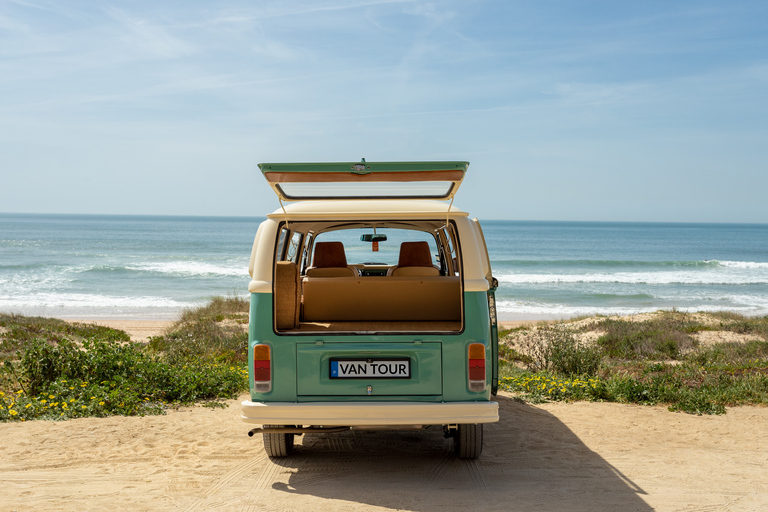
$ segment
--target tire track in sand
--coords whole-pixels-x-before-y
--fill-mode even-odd
[[[477,460],[460,460],[461,465],[468,474],[469,478],[472,483],[472,488],[479,500],[486,500],[490,498],[489,486],[483,471],[478,464]]]
[[[422,493],[429,493],[434,491],[436,483],[442,480],[448,468],[455,459],[452,449],[451,451],[448,445],[443,454],[426,474],[422,488]]]
[[[275,483],[277,475],[284,466],[273,460],[267,460],[264,468],[259,478],[251,489],[258,491],[264,491],[272,488],[272,484]]]
[[[263,463],[266,458],[266,454],[262,452],[230,471],[202,492],[202,497],[198,498],[192,503],[184,509],[184,512],[191,512],[200,509],[203,505],[205,501],[214,496],[231,484],[234,481],[241,478],[247,473],[251,472],[256,468]]]

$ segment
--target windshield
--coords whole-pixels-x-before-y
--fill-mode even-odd
[[[377,228],[376,234],[386,234],[388,240],[378,242],[378,251],[373,250],[374,246],[373,242],[364,242],[360,240],[361,235],[373,233],[372,228],[354,229],[327,232],[317,235],[316,242],[323,242],[338,241],[343,243],[348,264],[365,264],[398,265],[401,242],[426,241],[429,245],[433,264],[439,267],[440,263],[438,250],[434,236],[428,232],[403,229],[383,228]]]

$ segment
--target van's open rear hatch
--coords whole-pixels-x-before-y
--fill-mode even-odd
[[[451,200],[461,184],[469,164],[468,162],[367,162],[363,161],[358,163],[263,163],[258,165],[270,185],[281,200],[290,201],[313,200],[363,199],[420,199]]]

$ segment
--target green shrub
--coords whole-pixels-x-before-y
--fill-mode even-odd
[[[500,362],[505,363],[521,362],[526,364],[530,364],[532,362],[532,358],[528,355],[522,354],[513,348],[506,344],[499,342],[498,349]]]
[[[107,341],[86,341],[81,349],[66,340],[55,345],[39,340],[30,343],[19,364],[20,384],[29,396],[51,393],[51,387],[60,381],[94,382],[102,386],[107,385],[119,393],[120,402],[132,403],[145,400],[186,403],[222,397],[231,398],[247,387],[247,373],[243,365],[215,364],[193,360],[168,362],[164,358],[147,352],[142,344]]]
[[[600,322],[597,327],[606,333],[596,341],[609,357],[631,359],[660,359],[677,359],[699,344],[690,334],[707,328],[695,322],[677,319],[670,315],[641,322],[635,322],[608,318]]]
[[[164,353],[171,361],[184,361],[194,358],[244,363],[247,357],[247,349],[248,335],[246,329],[248,321],[249,301],[236,297],[216,297],[208,304],[199,308],[185,310],[178,321],[172,325],[165,335],[151,338],[149,345],[153,350]]]
[[[768,341],[756,340],[738,343],[722,343],[701,347],[688,334],[708,329],[685,314],[670,312],[644,322],[631,322],[606,318],[596,325],[606,332],[598,345],[612,358],[604,358],[596,367],[581,362],[576,350],[579,346],[567,329],[559,327],[541,327],[521,342],[533,358],[528,373],[509,365],[501,368],[500,388],[522,393],[525,398],[535,402],[546,400],[597,400],[652,405],[664,404],[672,411],[681,411],[693,414],[723,414],[728,406],[743,404],[768,404]],[[722,314],[720,330],[731,325],[731,330],[759,336],[766,317],[748,318]],[[597,374],[589,376],[586,368],[596,368]],[[577,377],[575,371],[589,377]]]
[[[768,358],[768,342],[755,340],[744,343],[719,343],[709,347],[703,348],[688,356],[687,360],[700,366],[719,365],[727,364],[748,365],[752,362],[759,362]]]
[[[166,345],[167,351],[154,349],[143,344],[130,342],[127,334],[122,331],[81,324],[70,325],[58,320],[6,315],[1,316],[3,341],[6,348],[15,347],[12,357],[6,356],[0,372],[0,421],[38,419],[63,419],[90,416],[158,414],[170,404],[182,404],[232,398],[248,388],[248,372],[243,362],[247,336],[237,321],[239,313],[226,312],[225,319],[236,326],[224,339],[202,340],[191,345],[173,337],[159,337]],[[206,314],[187,317],[185,335],[195,331],[204,337],[208,326],[198,327],[195,322],[208,323],[210,307],[205,307]],[[222,300],[212,301],[215,308],[231,307],[234,302],[241,308],[244,301]]]
[[[28,317],[20,315],[0,313],[0,326],[6,330],[0,336],[0,358],[13,358],[17,351],[23,350],[29,342],[41,337],[52,343],[56,343],[63,340],[69,340],[80,341],[92,338],[117,341],[129,341],[130,337],[123,331],[93,324],[71,323],[59,319],[39,317]]]
[[[528,368],[534,372],[544,371],[567,376],[588,376],[595,375],[602,361],[602,356],[599,348],[580,343],[575,337],[573,331],[561,326],[544,326],[533,331],[523,342],[526,351],[529,355]]]

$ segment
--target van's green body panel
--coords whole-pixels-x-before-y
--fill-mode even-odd
[[[272,390],[267,393],[255,393],[251,374],[251,400],[255,402],[353,401],[472,401],[490,400],[491,386],[496,370],[491,328],[488,312],[488,298],[486,292],[464,292],[464,332],[454,333],[374,334],[276,334],[272,328],[273,309],[271,293],[251,293],[249,335],[249,362],[253,356],[252,348],[254,344],[268,344],[272,351]],[[406,356],[411,358],[412,380],[380,379],[367,382],[360,380],[330,382],[329,373],[329,357],[348,357],[369,356],[371,351],[379,351],[378,357],[395,357]],[[470,343],[484,343],[486,351],[486,380],[488,384],[483,392],[473,392],[468,389],[468,348]],[[367,394],[367,384],[373,385],[372,395]]]
[[[322,395],[337,396],[388,396],[433,395],[438,396],[442,394],[441,346],[440,341],[417,341],[389,343],[365,342],[363,347],[360,343],[333,343],[308,341],[297,343],[297,390],[300,402],[306,396]],[[410,367],[410,378],[330,378],[331,358],[348,359],[377,359],[408,358]]]

